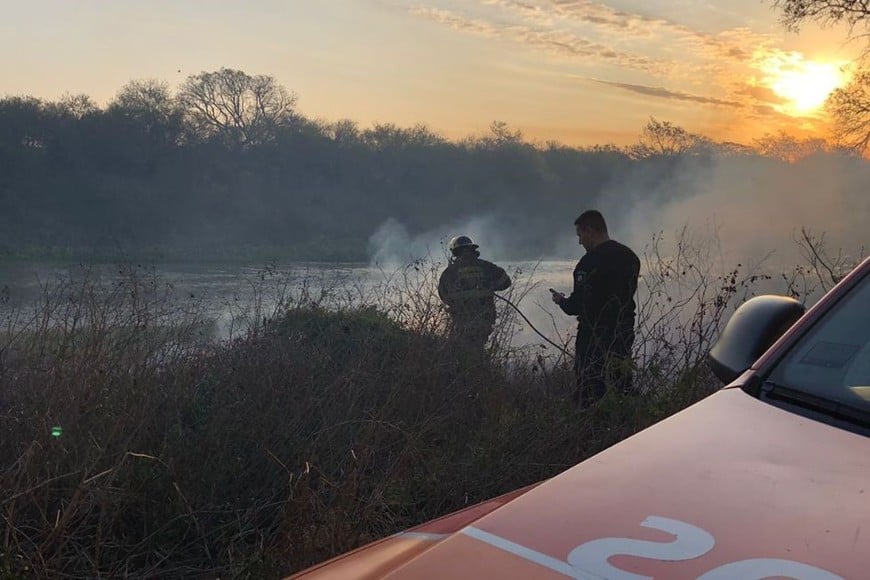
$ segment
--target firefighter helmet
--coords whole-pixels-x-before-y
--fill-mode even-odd
[[[471,237],[464,235],[453,237],[449,244],[449,248],[452,253],[455,254],[459,251],[465,248],[476,250],[479,246],[475,244]]]

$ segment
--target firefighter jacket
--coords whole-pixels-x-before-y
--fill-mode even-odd
[[[452,318],[466,321],[479,320],[481,324],[493,325],[495,318],[494,292],[507,289],[511,284],[511,280],[503,268],[473,255],[455,258],[440,276],[438,288],[439,296],[448,307]]]

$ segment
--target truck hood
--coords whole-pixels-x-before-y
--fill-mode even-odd
[[[360,549],[298,575],[303,578],[619,578],[696,578],[701,579],[785,577],[823,579],[864,577],[870,551],[870,438],[789,413],[732,388],[726,389],[616,445],[549,480],[434,521]]]

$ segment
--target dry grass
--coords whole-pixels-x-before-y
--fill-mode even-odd
[[[411,263],[378,292],[339,293],[288,285],[270,272],[261,279],[278,289],[279,298],[261,301],[241,332],[219,345],[204,340],[208,326],[194,303],[179,309],[156,277],[130,268],[108,283],[91,274],[47,284],[39,307],[10,315],[0,341],[0,577],[275,577],[296,571],[364,543],[462,507],[551,476],[709,394],[718,386],[704,365],[705,353],[730,308],[753,288],[757,274],[704,269],[705,257],[686,247],[673,258],[665,258],[652,247],[646,254],[645,301],[641,304],[637,378],[646,394],[628,400],[612,394],[584,413],[568,404],[573,378],[565,358],[510,347],[510,327],[518,322],[512,311],[504,310],[487,359],[460,357],[443,339],[444,318],[431,284],[438,270],[431,262]],[[519,283],[512,298],[518,302],[529,288]],[[677,276],[679,291],[666,281]]]

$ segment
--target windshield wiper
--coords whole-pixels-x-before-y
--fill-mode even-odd
[[[761,390],[762,397],[773,400],[778,400],[806,409],[820,413],[837,420],[848,422],[861,427],[870,428],[870,410],[854,406],[822,397],[800,390],[778,384],[771,381],[764,381]]]

